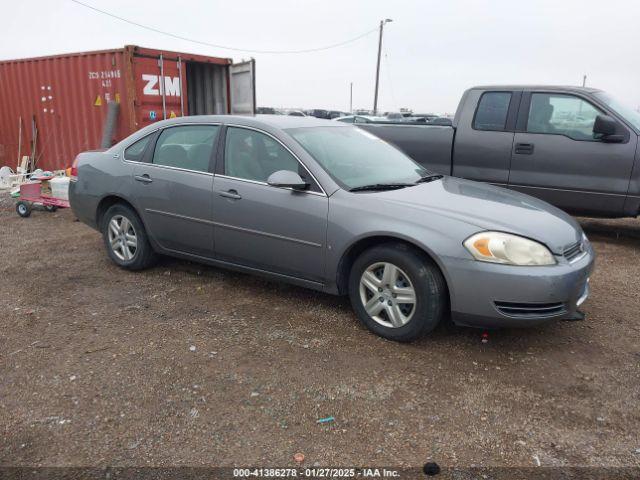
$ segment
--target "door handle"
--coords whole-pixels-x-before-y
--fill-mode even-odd
[[[515,146],[515,153],[518,154],[533,154],[534,150],[534,144],[530,143],[516,143]]]
[[[243,197],[235,190],[231,189],[231,190],[219,192],[219,195],[226,198],[235,199],[240,199]]]
[[[153,181],[148,174],[145,174],[141,175],[135,175],[134,178],[137,181],[144,183],[150,183]]]

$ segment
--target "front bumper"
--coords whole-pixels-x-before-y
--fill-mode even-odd
[[[558,258],[558,264],[551,266],[529,267],[503,265],[487,263],[469,259],[449,259],[446,266],[451,299],[452,320],[459,325],[481,327],[530,327],[556,320],[576,318],[579,314],[578,307],[587,299],[589,292],[588,280],[594,266],[594,253],[590,244],[587,244],[584,256],[571,264],[562,258]]]

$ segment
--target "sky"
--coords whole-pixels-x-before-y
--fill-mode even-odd
[[[378,110],[397,111],[404,106],[418,112],[453,113],[464,90],[474,85],[522,83],[580,85],[587,74],[587,85],[608,91],[635,109],[640,107],[640,64],[638,60],[640,4],[637,0],[580,1],[568,0],[475,0],[139,0],[81,0],[86,3],[138,23],[203,42],[250,50],[293,50],[317,48],[335,44],[374,30],[360,39],[337,48],[302,54],[273,54],[236,51],[202,45],[161,35],[101,14],[68,0],[22,0],[3,4],[3,40],[0,44],[0,59],[6,59],[121,47],[126,44],[232,58],[236,61],[255,57],[258,106],[349,110],[350,86],[353,82],[353,108],[372,109],[373,103],[378,35],[376,29],[381,19],[393,19],[384,29]]]

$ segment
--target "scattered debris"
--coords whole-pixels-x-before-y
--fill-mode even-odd
[[[76,375],[71,375],[69,378],[70,381],[75,381],[77,377]]]
[[[136,440],[135,442],[130,442],[127,447],[129,449],[135,449],[139,446],[140,442],[140,440]]]
[[[489,336],[488,332],[483,332],[481,336],[481,342],[487,344],[489,340]]]
[[[541,462],[538,456],[539,455],[534,455],[533,458],[535,461],[537,466],[539,467],[541,466]]]
[[[335,419],[333,416],[331,416],[327,417],[318,419],[316,423],[321,424],[326,423],[330,423],[335,421]]]
[[[423,471],[425,475],[430,476],[434,476],[439,474],[441,470],[438,464],[434,462],[427,462],[423,467]]]
[[[191,345],[189,348],[189,349],[191,352],[195,352],[196,351],[196,347],[195,345]]]
[[[197,418],[199,415],[199,411],[197,410],[198,409],[194,407],[190,410],[189,414],[191,418]]]
[[[89,354],[107,350],[111,347],[109,346],[105,346],[97,348],[86,350],[84,352],[85,354]]]
[[[302,453],[297,453],[293,455],[294,460],[298,463],[302,463],[304,461],[305,457],[306,456]]]
[[[251,392],[250,396],[253,397],[258,397],[260,395],[259,392],[254,392],[256,391],[252,392]]]

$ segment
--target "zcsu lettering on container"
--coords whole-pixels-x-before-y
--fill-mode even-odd
[[[117,79],[121,78],[121,73],[119,69],[116,70],[91,71],[88,72],[88,78],[91,80],[101,80],[102,86],[105,87],[112,87],[111,79]]]
[[[151,74],[142,74],[142,80],[146,82],[143,91],[143,95],[150,95],[159,96],[162,92],[162,85],[160,82],[160,76]],[[164,90],[167,96],[180,96],[180,81],[179,77],[170,77],[164,76]]]

